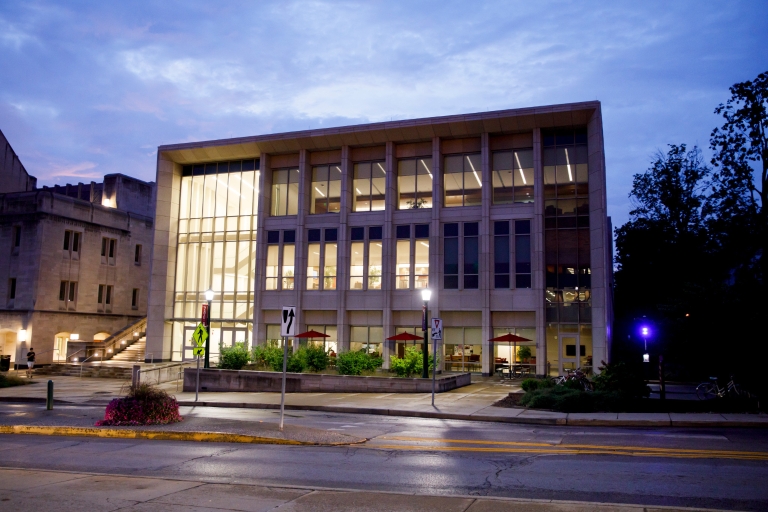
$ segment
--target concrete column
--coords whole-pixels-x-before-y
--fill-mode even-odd
[[[491,238],[490,215],[490,206],[492,202],[492,189],[489,134],[484,132],[481,136],[482,194],[482,215],[479,229],[480,247],[479,262],[480,266],[479,273],[479,287],[482,292],[482,308],[481,312],[482,322],[482,372],[484,376],[492,375],[494,368],[493,342],[488,341],[492,337],[491,315],[490,310],[491,270],[490,244]]]
[[[588,137],[588,166],[590,221],[590,263],[591,271],[593,364],[596,370],[601,360],[608,362],[610,357],[607,334],[611,320],[610,315],[612,311],[608,303],[611,296],[608,289],[610,270],[608,262],[606,245],[610,243],[612,233],[608,233],[607,204],[605,177],[605,163],[602,151],[603,145],[603,133],[600,110],[596,108],[587,125]]]
[[[337,348],[339,353],[348,351],[350,346],[349,341],[349,330],[346,300],[349,286],[349,239],[348,218],[353,204],[352,193],[353,189],[351,155],[350,146],[341,146],[341,164],[342,174],[340,216],[338,232],[337,253]]]
[[[383,252],[382,285],[385,301],[383,312],[383,342],[382,346],[383,368],[389,369],[390,348],[391,342],[386,342],[387,338],[394,335],[395,328],[392,318],[392,295],[395,288],[395,271],[396,243],[394,239],[394,229],[392,221],[393,213],[397,206],[397,183],[395,153],[395,146],[393,142],[386,142],[385,167],[386,171],[385,216],[383,231]]]
[[[442,236],[440,220],[442,211],[443,199],[442,174],[442,158],[440,144],[440,137],[433,137],[432,142],[433,180],[433,198],[432,219],[430,227],[430,271],[429,286],[433,293],[429,305],[429,317],[440,317],[440,308],[441,292],[443,288],[443,251]],[[444,340],[438,343],[438,352],[442,361],[444,352],[443,348]]]
[[[298,207],[296,225],[295,252],[295,274],[294,293],[296,310],[299,315],[297,329],[302,333],[306,328],[306,323],[303,312],[303,293],[306,283],[306,235],[305,222],[310,210],[311,194],[311,168],[309,151],[302,149],[299,153],[299,169],[300,173]],[[293,344],[294,350],[298,349],[300,340],[294,339]]]
[[[178,219],[181,184],[181,166],[166,158],[162,153],[158,153],[156,182],[157,188],[154,225],[155,226],[154,239],[151,257],[150,284],[147,313],[146,354],[152,353],[155,360],[169,361],[171,357],[172,343],[172,325],[165,320],[173,317],[173,302],[178,234]],[[182,345],[184,340],[178,340]]]
[[[536,303],[535,309],[537,360],[536,373],[543,376],[547,372],[546,321],[545,292],[546,288],[545,275],[545,255],[544,246],[545,242],[544,217],[544,185],[542,159],[541,129],[535,128],[533,132],[534,189],[534,216],[531,227],[532,255],[532,287],[540,294],[540,298]]]
[[[267,245],[267,238],[264,229],[265,221],[270,209],[272,173],[270,166],[270,155],[262,154],[260,160],[260,167],[258,187],[258,198],[256,226],[257,230],[257,242],[255,260],[255,267],[253,288],[255,297],[254,301],[253,332],[254,338],[251,342],[253,346],[266,343],[266,326],[262,309],[262,294],[265,287],[265,276]]]

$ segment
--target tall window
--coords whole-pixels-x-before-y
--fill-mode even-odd
[[[459,223],[448,223],[443,225],[444,243],[444,289],[459,289],[459,271],[461,267],[463,278],[463,289],[477,289],[479,285],[479,257],[478,222],[468,222],[463,224],[463,249],[461,259],[459,248]]]
[[[444,158],[445,169],[444,174],[445,207],[461,206],[475,206],[481,204],[482,171],[480,154],[471,154],[467,155],[451,155]]]
[[[396,289],[410,289],[412,285],[416,288],[427,288],[429,280],[429,224],[415,225],[413,231],[410,225],[396,226],[397,239],[396,254]],[[412,232],[414,236],[412,240],[411,236]]]
[[[398,161],[398,209],[408,209],[431,208],[433,203],[432,198],[432,185],[433,181],[432,158],[426,158],[404,159]]]
[[[138,309],[139,303],[139,294],[140,290],[138,288],[134,288],[132,291],[132,298],[131,303],[132,309]]]
[[[271,206],[270,211],[272,216],[296,215],[298,210],[299,179],[300,175],[299,169],[295,168],[289,168],[287,169],[276,169],[272,171],[272,183]]]
[[[531,275],[531,247],[530,236],[531,228],[529,220],[518,220],[514,222],[515,228],[515,275],[516,273],[515,284],[516,288],[531,288],[532,284]]]
[[[464,252],[463,256],[464,262],[464,289],[477,289],[479,286],[478,278],[479,272],[479,252],[478,223],[476,222],[463,224],[464,232]]]
[[[63,303],[67,303],[67,305],[75,303],[76,299],[77,282],[71,281],[61,281],[60,288],[59,301]]]
[[[117,240],[112,238],[102,237],[101,256],[101,264],[107,264],[111,266],[115,266],[116,252],[116,248]]]
[[[290,290],[294,289],[295,281],[295,231],[291,230],[283,231],[282,264],[281,268],[282,286],[282,290]]]
[[[350,290],[375,289],[381,289],[382,285],[382,226],[377,226],[367,227],[368,237],[365,237],[366,228],[360,227],[353,227],[350,231]]]
[[[514,227],[514,271],[512,271],[510,249],[510,221],[494,221],[494,287],[498,289],[508,289],[513,282],[515,288],[531,288],[531,265],[530,220],[516,220],[511,223]],[[513,281],[509,279],[512,272],[515,276]]]
[[[459,223],[448,223],[443,225],[444,245],[444,267],[443,271],[444,277],[444,289],[459,289]]]
[[[279,262],[279,253],[280,231],[267,231],[267,240],[268,244],[267,248],[266,269],[265,273],[266,279],[266,290],[278,290]]]
[[[134,264],[137,265],[141,265],[142,255],[142,245],[138,243],[135,247],[134,258]]]
[[[15,299],[16,293],[16,278],[11,278],[9,279],[8,292],[8,299],[11,300]]]
[[[112,305],[113,293],[113,285],[100,284],[98,287],[98,298],[97,296],[98,310],[103,311],[111,310]]]
[[[496,221],[494,224],[494,287],[498,289],[508,289],[510,286],[510,252],[509,229],[509,221]]]
[[[12,239],[12,247],[17,250],[20,246],[21,238],[21,226],[14,226],[13,228]]]
[[[332,290],[336,289],[337,228],[328,228],[324,230],[325,237],[324,244],[321,240],[322,229],[309,229],[308,234],[307,283],[307,290]]]
[[[314,166],[312,170],[311,197],[311,214],[336,213],[340,212],[341,182],[341,169],[339,164],[330,164],[332,165]]]
[[[386,172],[384,167],[385,161],[372,162],[358,163],[354,165],[354,194],[353,211],[377,211],[385,209]]]
[[[534,201],[534,188],[533,149],[497,152],[493,154],[493,173],[492,177],[493,193],[493,204],[530,203]]]
[[[81,233],[77,231],[65,230],[64,235],[64,241],[63,246],[64,256],[70,258],[77,259],[79,256],[80,241]]]

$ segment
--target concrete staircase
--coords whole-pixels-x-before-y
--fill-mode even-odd
[[[41,376],[68,376],[98,378],[131,379],[131,375],[132,365],[126,363],[124,366],[113,365],[106,361],[103,363],[84,363],[81,370],[81,364],[61,364],[57,363],[47,366],[35,368],[34,373],[36,377]]]
[[[145,359],[146,342],[146,338],[142,337],[137,341],[130,345],[110,358],[109,362],[122,363],[126,364],[131,363],[143,363]]]

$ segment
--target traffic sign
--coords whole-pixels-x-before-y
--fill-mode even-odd
[[[443,324],[442,319],[438,318],[431,318],[431,338],[434,340],[442,340]]]
[[[193,355],[196,357],[203,357],[205,354],[205,347],[203,346],[197,346],[193,347]]]
[[[296,317],[296,310],[295,306],[288,306],[282,308],[281,327],[281,336],[286,337],[290,337],[295,336],[296,332],[296,324],[298,323]]]
[[[204,346],[205,342],[208,338],[208,333],[206,329],[201,322],[195,330],[192,336],[195,342],[198,347]]]

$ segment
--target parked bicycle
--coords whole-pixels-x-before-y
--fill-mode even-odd
[[[730,381],[723,387],[720,386],[717,377],[710,377],[709,381],[703,382],[696,387],[696,391],[697,397],[701,400],[710,400],[716,398],[723,398],[725,397],[751,399],[752,397],[750,393],[739,386],[734,380],[732,375]]]
[[[568,382],[574,382],[585,391],[594,391],[594,385],[588,378],[586,373],[580,368],[574,370],[566,369],[566,375],[557,376],[552,378],[552,382],[556,385],[564,385]]]

